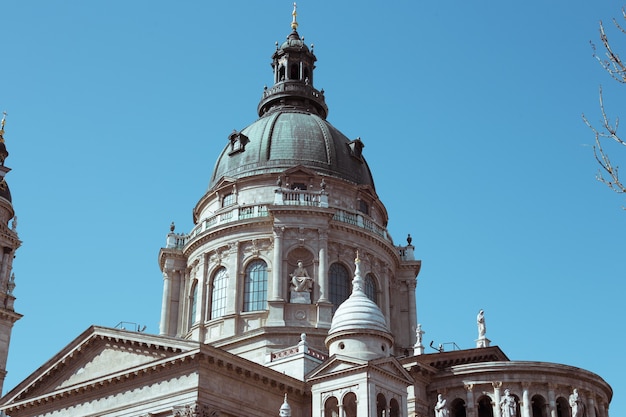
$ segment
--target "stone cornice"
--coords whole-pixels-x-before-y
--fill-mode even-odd
[[[577,367],[554,363],[530,361],[496,361],[494,362],[486,362],[453,366],[448,370],[438,375],[435,379],[440,379],[454,377],[460,377],[467,382],[471,380],[476,383],[484,383],[493,381],[499,378],[511,380],[511,378],[517,378],[516,375],[527,375],[534,376],[541,375],[543,382],[547,379],[556,383],[556,378],[561,378],[564,380],[571,380],[574,386],[581,387],[585,384],[600,388],[606,394],[609,401],[612,397],[613,390],[608,383],[598,375],[592,372]],[[473,375],[473,379],[468,377]]]
[[[267,367],[248,360],[208,345],[202,345],[200,349],[202,356],[202,362],[208,364],[211,368],[211,372],[228,373],[238,378],[251,380],[268,386],[279,394],[290,393],[300,396],[307,395],[308,391],[307,386],[304,382],[282,373],[273,370]]]
[[[239,220],[227,223],[223,226],[200,233],[188,242],[183,249],[183,254],[188,257],[194,250],[210,241],[211,241],[225,235],[227,236],[232,234],[239,229],[244,229],[254,227],[267,227],[268,236],[271,236],[273,223],[271,217],[257,217],[247,219]]]
[[[159,252],[158,259],[159,266],[161,271],[163,271],[165,267],[165,262],[167,258],[172,258],[184,260],[186,259],[181,249],[173,248],[161,248]]]
[[[23,315],[15,312],[16,311],[6,309],[4,308],[0,308],[0,320],[7,321],[11,322],[9,323],[14,323],[23,317]]]
[[[353,226],[347,223],[335,221],[330,223],[331,229],[355,234],[360,237],[365,239],[370,242],[375,244],[386,252],[395,262],[396,267],[400,266],[399,257],[392,243],[387,241],[377,234],[357,226]]]

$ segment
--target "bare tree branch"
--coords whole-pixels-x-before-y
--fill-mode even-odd
[[[626,193],[626,187],[621,181],[619,177],[619,167],[611,162],[608,154],[602,146],[604,140],[608,140],[613,141],[619,145],[626,146],[626,142],[618,135],[619,117],[613,123],[608,116],[604,106],[604,101],[602,87],[599,87],[599,104],[602,118],[599,129],[590,123],[584,114],[582,116],[584,122],[593,132],[595,136],[595,143],[593,147],[594,156],[600,167],[596,176],[598,180],[606,185],[612,190],[618,193]],[[600,34],[600,38],[606,58],[601,58],[597,53],[596,47],[592,42],[593,55],[612,78],[622,84],[626,84],[626,66],[620,57],[618,53],[614,52],[604,28],[602,21],[600,21],[599,26]],[[613,20],[614,25],[621,33],[626,35],[626,31],[615,18]],[[622,17],[626,21],[626,9],[622,7]]]
[[[605,53],[606,58],[602,58],[595,52],[597,51],[595,46],[592,42],[593,55],[599,62],[604,69],[617,81],[621,83],[626,83],[626,68],[618,53],[614,52],[611,46],[602,21],[599,24],[600,37]],[[626,30],[622,27],[616,19],[612,20],[617,29],[626,35]],[[626,9],[622,8],[622,16],[626,21]]]

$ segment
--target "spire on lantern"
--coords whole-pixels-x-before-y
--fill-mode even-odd
[[[4,167],[4,162],[6,158],[7,158],[9,154],[4,143],[4,133],[7,111],[3,111],[3,116],[0,122],[0,166]],[[6,172],[6,168],[4,171],[0,172],[0,177],[3,178],[7,171]]]
[[[7,112],[5,111],[4,110],[2,119],[0,123],[0,143],[4,143],[4,139],[3,134],[4,136],[4,131],[6,119]]]
[[[293,5],[292,18],[291,28],[295,31],[296,31],[298,26],[297,17],[297,5],[294,1]]]

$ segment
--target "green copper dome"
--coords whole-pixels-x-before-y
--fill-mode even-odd
[[[231,137],[235,136],[222,152],[217,161],[210,184],[209,190],[223,177],[240,178],[256,175],[272,173],[278,174],[289,168],[300,165],[310,168],[321,175],[334,177],[346,180],[356,184],[375,187],[369,167],[361,155],[362,143],[359,139],[353,141],[349,139],[324,119],[316,114],[295,110],[277,109],[265,115],[240,132],[234,132]]]

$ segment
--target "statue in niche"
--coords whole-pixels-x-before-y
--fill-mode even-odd
[[[292,289],[290,290],[297,292],[310,292],[312,288],[312,283],[313,279],[309,276],[307,270],[303,266],[302,260],[297,262],[297,267],[291,275],[290,273]]]
[[[572,394],[569,397],[569,404],[571,408],[571,417],[583,417],[584,415],[585,408],[583,403],[579,396],[578,390],[574,389]]]
[[[516,399],[510,394],[510,389],[505,389],[504,395],[500,401],[501,417],[516,417],[517,406],[516,405]]]
[[[437,402],[435,406],[435,417],[448,417],[449,415],[449,411],[446,405],[446,400],[444,399],[442,394],[440,394],[439,393]]]
[[[486,334],[486,328],[484,315],[484,311],[481,309],[478,314],[477,316],[478,336],[479,339],[484,339]]]

